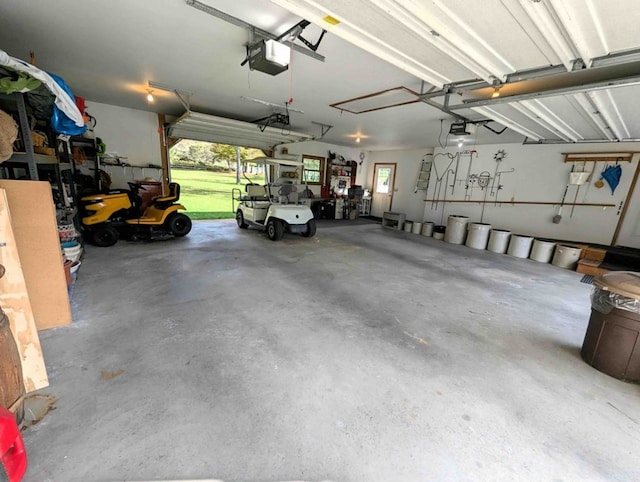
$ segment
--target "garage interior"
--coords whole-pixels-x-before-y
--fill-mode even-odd
[[[457,1],[162,0],[154,2],[38,1],[0,4],[0,89],[21,69],[58,75],[77,98],[72,106],[62,106],[63,93],[43,82],[59,108],[84,133],[67,135],[39,119],[35,125],[32,86],[1,95],[0,108],[13,116],[19,137],[0,168],[0,221],[2,228],[0,303],[15,341],[22,393],[5,407],[25,411],[22,430],[29,466],[23,480],[534,480],[637,480],[639,398],[634,320],[607,340],[627,356],[622,372],[611,373],[585,354],[585,335],[596,312],[589,297],[602,276],[638,271],[640,242],[640,39],[632,0],[572,2],[551,0]],[[238,229],[235,220],[195,221],[189,235],[151,241],[122,240],[103,248],[85,240],[78,208],[82,187],[64,171],[81,172],[93,191],[106,195],[99,169],[109,174],[112,189],[126,189],[129,181],[155,178],[169,197],[168,149],[181,138],[263,149],[268,156],[291,160],[322,159],[322,181],[309,185],[309,204],[340,199],[333,182],[342,176],[345,202],[357,205],[357,215],[317,220],[317,235],[308,238],[289,233],[275,243],[257,229]],[[65,267],[64,230],[75,228],[81,250],[73,273]],[[556,250],[528,260],[534,241]],[[491,249],[501,232],[510,234],[509,246]],[[614,309],[640,322],[637,307]],[[36,406],[44,399],[52,410],[38,417]]]

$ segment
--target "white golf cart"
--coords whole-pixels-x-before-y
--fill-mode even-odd
[[[244,186],[244,194],[239,188],[234,188],[232,193],[233,203],[239,202],[236,212],[236,220],[239,227],[243,229],[252,226],[264,231],[271,240],[278,241],[287,233],[300,234],[305,237],[313,237],[316,232],[316,225],[312,211],[307,205],[299,203],[299,199],[306,196],[309,192],[307,186],[300,182],[303,171],[303,163],[293,160],[269,158],[263,157],[251,161],[264,166],[266,185],[250,183]]]

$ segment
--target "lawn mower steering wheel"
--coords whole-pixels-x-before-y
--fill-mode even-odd
[[[132,191],[142,190],[144,191],[147,189],[140,184],[131,182],[127,182],[127,183]]]

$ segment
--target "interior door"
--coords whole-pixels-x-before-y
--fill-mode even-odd
[[[396,163],[389,163],[381,164],[375,163],[374,168],[373,191],[372,195],[371,216],[378,217],[382,217],[384,212],[391,210],[394,188],[395,173]]]

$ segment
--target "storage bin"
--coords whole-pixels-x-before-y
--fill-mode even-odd
[[[469,226],[467,235],[466,246],[474,249],[478,249],[482,250],[486,249],[490,233],[491,228],[491,224],[481,223],[470,223]]]
[[[468,216],[453,215],[449,215],[444,238],[444,241],[453,244],[464,244],[465,238],[466,236],[467,224],[469,220]]]
[[[507,253],[512,256],[520,258],[528,258],[530,253],[533,241],[533,237],[515,234],[512,234],[510,239],[509,246]]]

